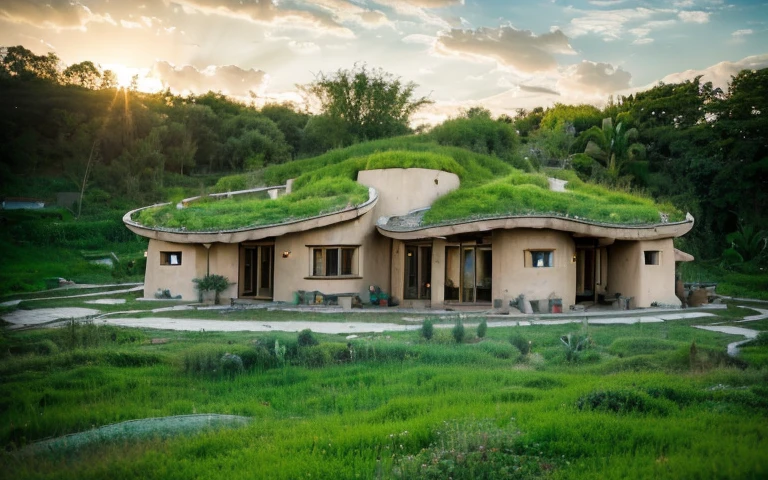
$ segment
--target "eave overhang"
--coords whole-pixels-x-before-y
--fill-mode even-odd
[[[679,237],[689,232],[694,224],[694,218],[688,213],[685,221],[647,225],[613,225],[579,219],[542,215],[512,216],[495,217],[468,221],[458,221],[444,224],[393,229],[387,226],[389,219],[381,219],[377,225],[378,232],[387,237],[400,240],[415,240],[491,231],[498,229],[517,229],[521,228],[548,229],[569,232],[583,236],[609,238],[617,240],[652,240]]]

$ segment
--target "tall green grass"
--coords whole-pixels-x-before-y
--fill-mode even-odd
[[[299,344],[296,334],[282,333],[145,332],[92,325],[59,330],[4,333],[0,391],[0,444],[14,452],[3,457],[3,469],[10,478],[135,478],[447,478],[691,478],[700,477],[761,478],[766,471],[768,375],[764,367],[746,365],[744,369],[717,363],[680,367],[680,358],[688,359],[690,342],[695,339],[701,350],[724,351],[729,336],[694,330],[682,324],[590,326],[595,361],[567,363],[557,356],[559,336],[573,329],[571,325],[489,329],[486,340],[455,345],[450,337],[422,340],[417,331],[347,340],[343,336],[315,335],[320,345]],[[105,442],[72,452],[26,456],[14,450],[32,441],[131,419],[195,413],[238,414],[256,419],[247,427],[172,438],[144,438],[129,444]],[[240,355],[246,368],[234,375],[214,373],[224,353]],[[521,332],[533,351],[524,355],[507,339]],[[286,346],[287,363],[278,364],[270,350],[276,341]],[[615,369],[615,365],[643,357],[655,366]],[[155,345],[147,341],[160,334],[170,341]],[[764,352],[765,345],[755,345],[754,352]]]

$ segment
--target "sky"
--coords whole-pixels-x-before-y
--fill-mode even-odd
[[[311,82],[320,71],[327,74],[363,63],[419,85],[415,94],[428,97],[436,103],[419,114],[421,122],[433,123],[473,106],[483,106],[498,114],[558,103],[604,104],[610,96],[625,95],[663,82],[680,82],[698,75],[722,88],[739,70],[768,67],[768,1],[691,0],[643,1],[616,0],[560,1],[431,0],[0,0],[0,46],[23,45],[38,54],[55,52],[65,65],[87,60],[116,71],[123,85],[135,74],[140,74],[139,88],[147,91],[168,88],[179,94],[219,91],[240,99],[302,102],[296,86]]]

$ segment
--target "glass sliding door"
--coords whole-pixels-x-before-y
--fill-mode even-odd
[[[432,249],[430,246],[406,245],[405,250],[404,279],[404,292],[403,294],[405,299],[431,299],[431,257]]]
[[[478,246],[474,245],[450,246],[446,247],[445,274],[445,293],[444,300],[449,301],[458,301],[466,303],[491,302],[492,296],[492,250],[490,246]]]

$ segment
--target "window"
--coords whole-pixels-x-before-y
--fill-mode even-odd
[[[554,267],[554,250],[531,250],[530,253],[530,267],[539,268]]]
[[[357,247],[311,247],[311,276],[335,277],[344,276],[352,276],[358,274],[357,261]]]
[[[644,255],[645,265],[660,265],[660,251],[644,251]]]
[[[161,265],[167,265],[176,266],[181,265],[182,257],[182,252],[160,252],[160,260]]]

